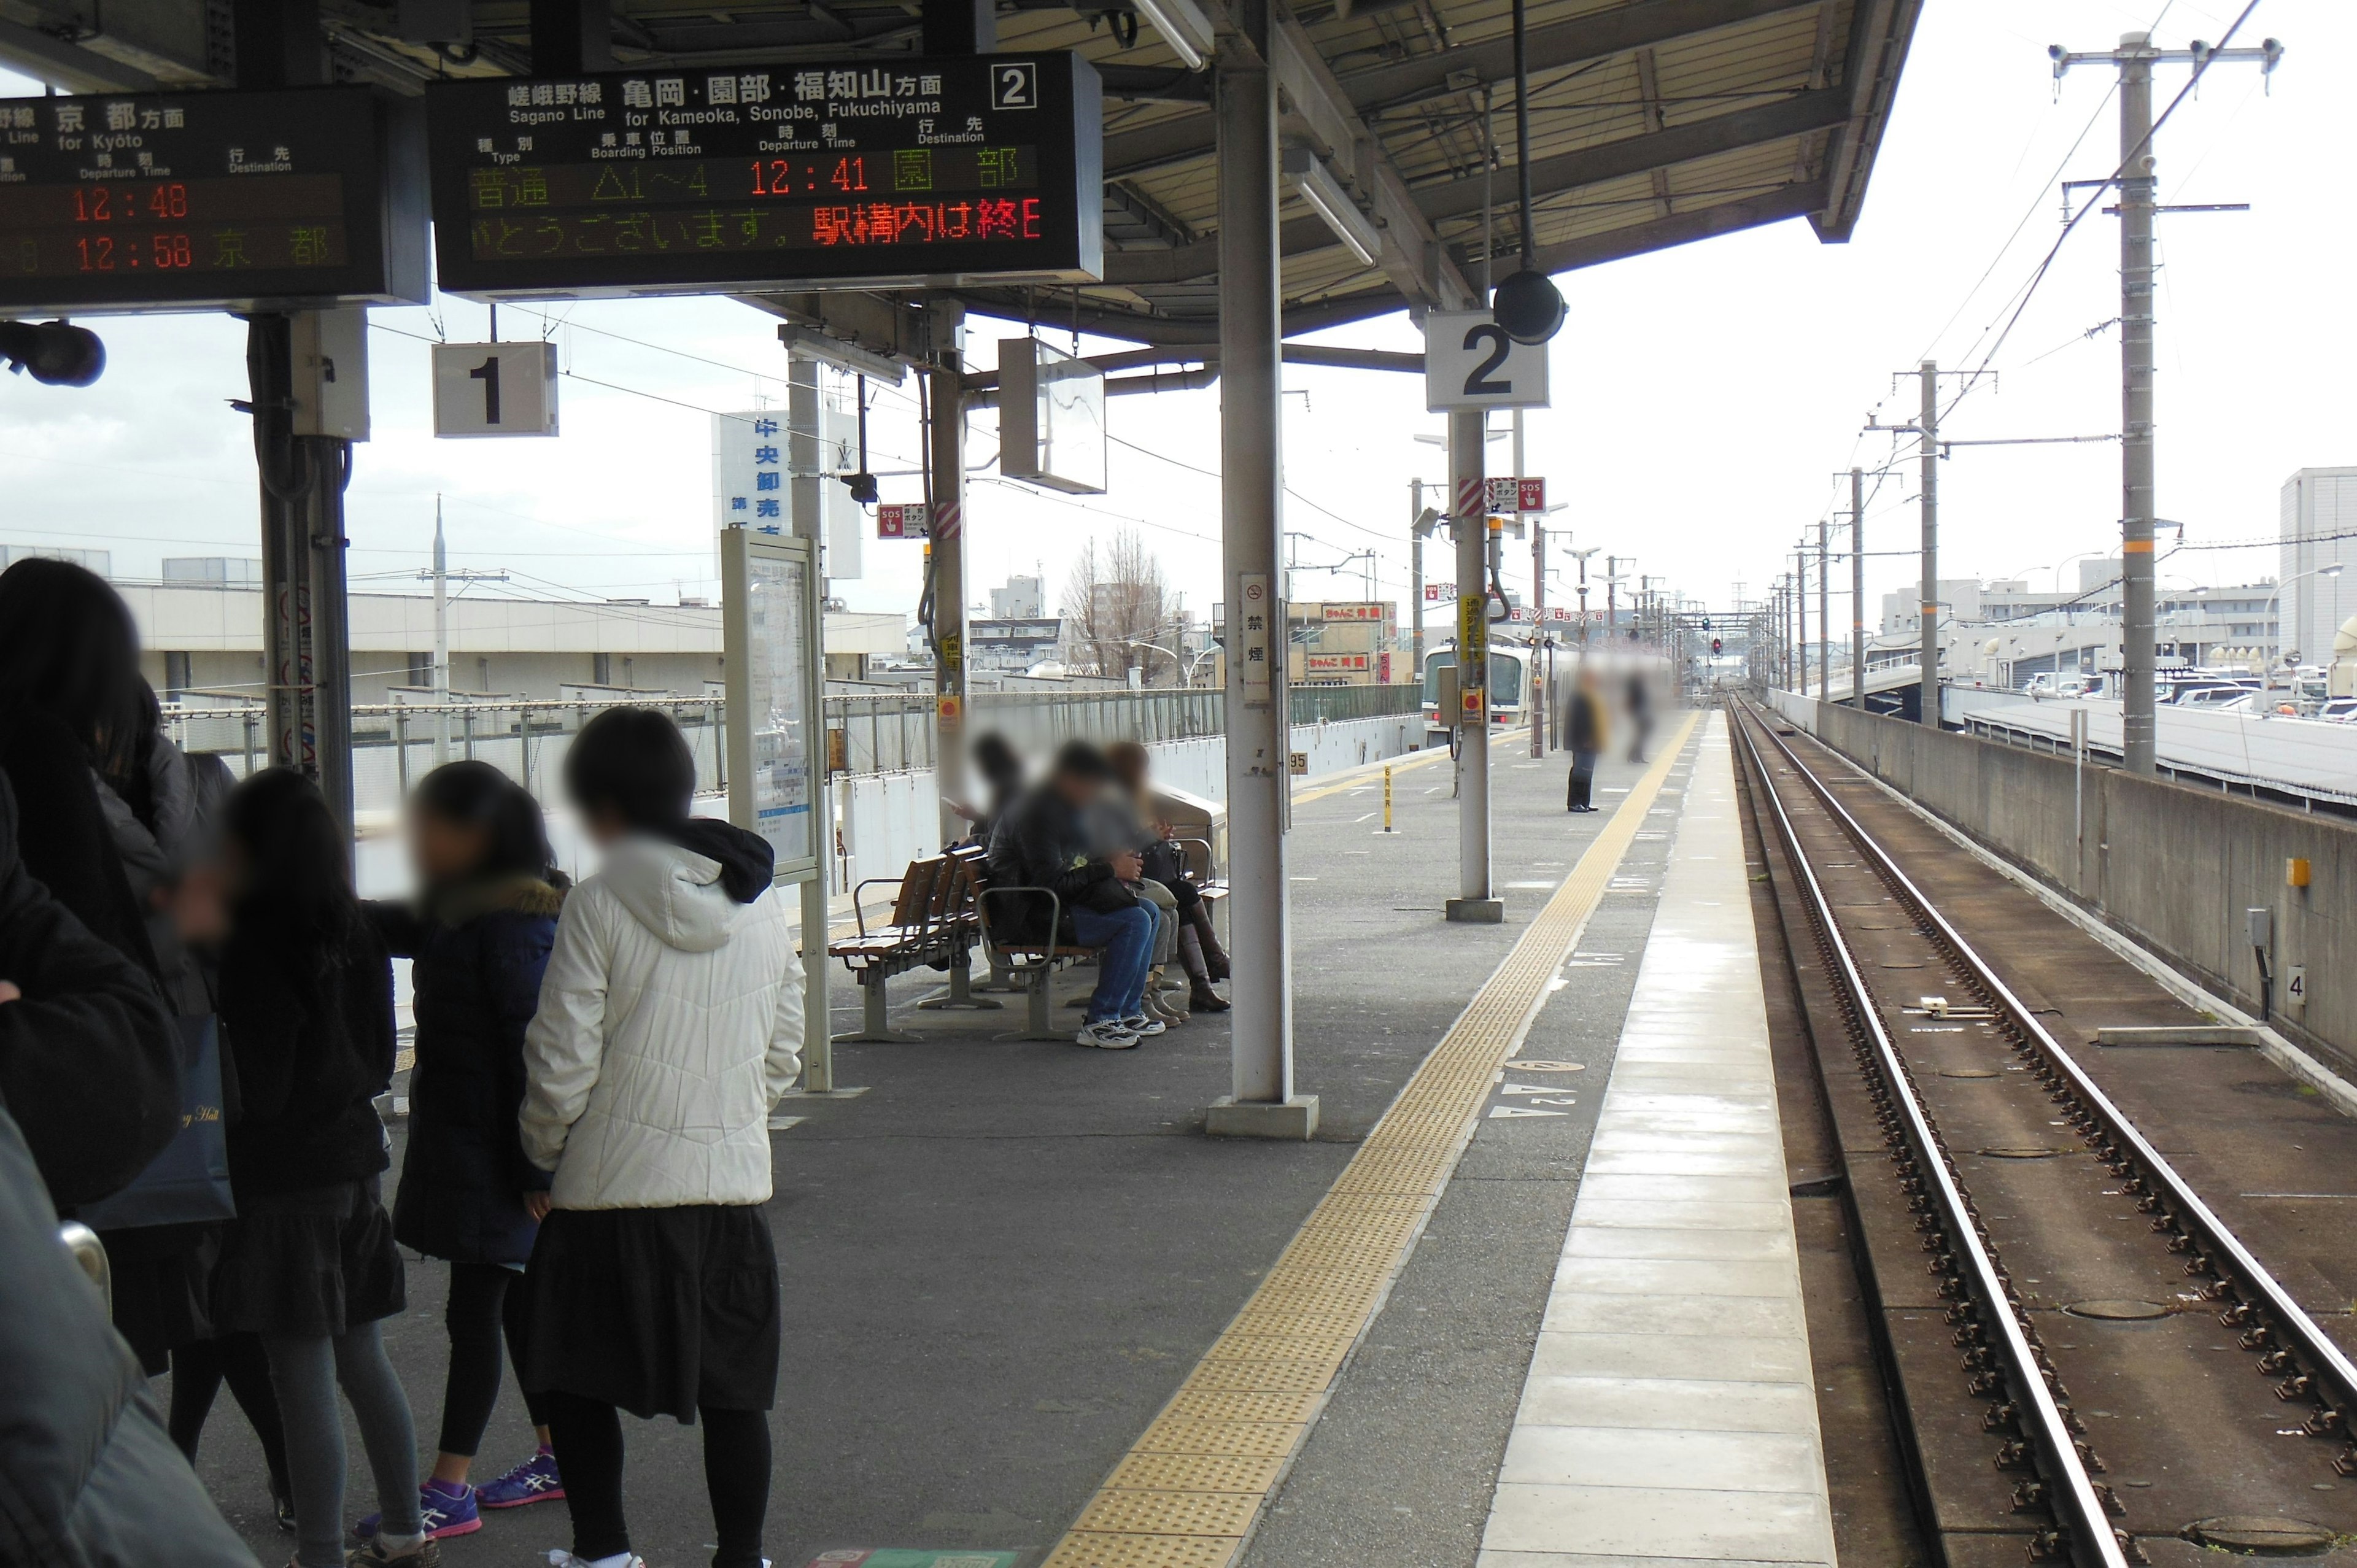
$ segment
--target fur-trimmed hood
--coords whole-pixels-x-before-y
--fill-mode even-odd
[[[551,880],[522,875],[464,883],[433,895],[426,900],[431,918],[454,929],[489,914],[506,911],[549,918],[558,917],[570,884],[559,872]]]

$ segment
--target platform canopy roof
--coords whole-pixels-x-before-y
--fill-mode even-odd
[[[1537,264],[1554,274],[1786,219],[1805,217],[1824,242],[1846,241],[1857,222],[1922,0],[1529,0],[1527,16]],[[1280,216],[1286,331],[1290,335],[1406,308],[1474,304],[1486,267],[1497,278],[1520,265],[1510,0],[1273,0],[1285,142],[1354,202],[1380,242],[1363,263],[1288,180]],[[1000,49],[1079,49],[1105,78],[1105,281],[1079,288],[975,288],[966,297],[988,312],[1175,347],[1217,339],[1217,157],[1209,71],[1189,71],[1132,0],[998,0]],[[231,68],[214,5],[203,0],[0,0],[0,60],[76,91],[221,82]],[[618,67],[907,53],[920,48],[919,0],[612,0],[610,35]],[[530,69],[528,0],[319,0],[337,75],[415,90],[430,76],[521,73]],[[423,16],[467,16],[472,37],[460,45],[418,41]],[[1224,0],[1200,1],[1224,29]]]

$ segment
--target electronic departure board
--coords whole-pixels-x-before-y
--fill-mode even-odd
[[[316,306],[337,303],[424,302],[427,293],[424,134],[416,109],[369,87],[0,99],[0,311],[25,314],[216,307]]]
[[[650,70],[556,80],[484,80],[429,84],[427,91],[438,281],[445,291],[487,298],[716,292],[844,283],[938,285],[980,280],[1091,281],[1102,276],[1102,118],[1098,76],[1078,55],[1049,53]]]

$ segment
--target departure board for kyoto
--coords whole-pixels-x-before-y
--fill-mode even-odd
[[[979,280],[1087,281],[1102,275],[1102,105],[1096,72],[1076,55],[1053,53],[619,72],[561,80],[495,80],[437,83],[427,90],[439,278],[443,289],[480,298],[717,292],[837,282],[953,284]]]
[[[414,109],[366,86],[265,91],[135,93],[0,99],[0,310],[27,313],[411,302],[426,298],[424,148]]]

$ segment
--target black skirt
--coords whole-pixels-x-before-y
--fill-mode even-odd
[[[406,1306],[404,1268],[374,1176],[329,1187],[240,1198],[240,1216],[228,1223],[210,1286],[215,1333],[252,1332],[307,1337],[337,1337],[353,1326],[396,1315]]]
[[[750,1206],[696,1206],[662,1208],[555,1209],[542,1224],[521,1288],[528,1292],[526,1343],[517,1369],[526,1391],[567,1392],[648,1417],[666,1413],[692,1425],[696,1409],[769,1410],[774,1402],[781,1340],[781,1309],[774,1247],[761,1208]]]

